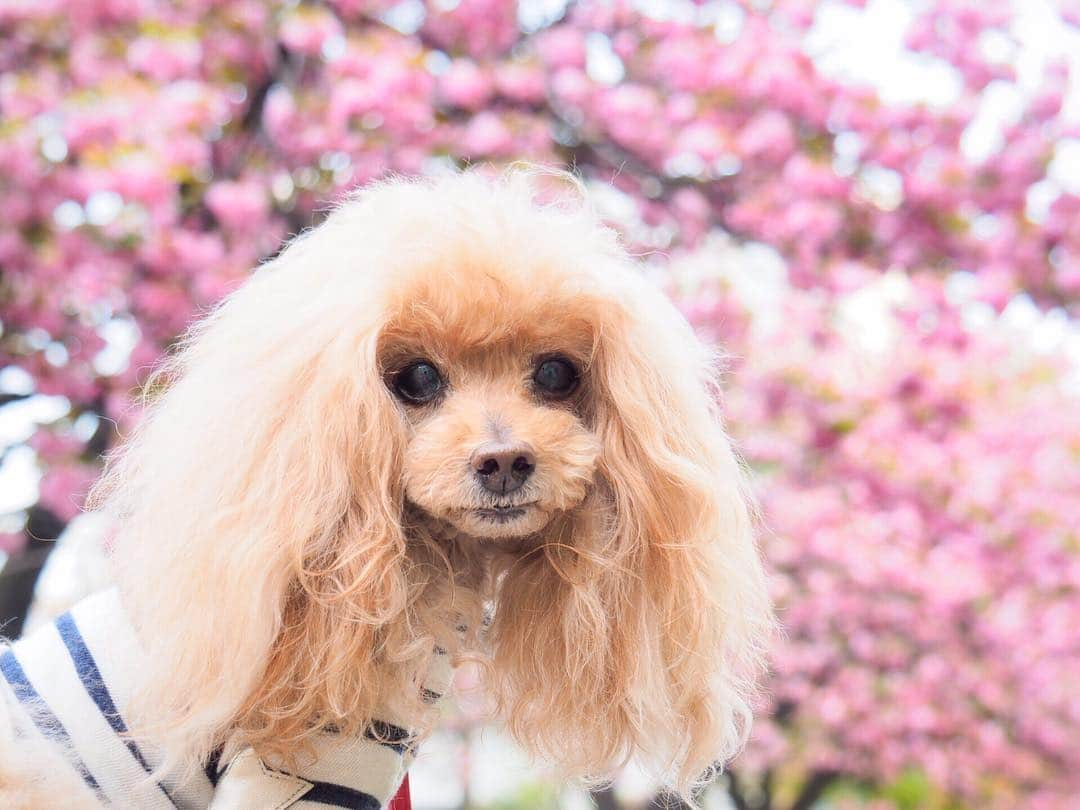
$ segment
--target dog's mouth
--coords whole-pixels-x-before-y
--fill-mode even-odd
[[[441,523],[449,524],[464,535],[480,540],[495,540],[524,537],[535,533],[542,529],[552,517],[552,511],[539,499],[520,501],[491,499],[464,503],[448,508],[433,510],[420,504],[415,505],[421,512]]]
[[[527,511],[534,507],[535,501],[525,503],[518,503],[496,504],[489,507],[479,507],[470,511],[482,520],[500,524],[509,523],[524,517]]]

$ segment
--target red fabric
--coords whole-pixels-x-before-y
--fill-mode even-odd
[[[411,810],[411,800],[409,786],[408,776],[407,773],[398,791],[388,806],[387,810]]]

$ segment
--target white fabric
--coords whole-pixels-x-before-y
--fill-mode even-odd
[[[354,807],[370,810],[386,805],[399,787],[414,752],[397,739],[407,734],[402,728],[378,728],[359,738],[327,733],[316,739],[314,760],[305,759],[292,775],[261,761],[250,748],[243,751],[230,763],[220,763],[221,775],[197,774],[182,781],[169,776],[155,782],[148,777],[157,761],[156,751],[143,740],[128,739],[124,713],[133,693],[133,679],[143,653],[121,605],[116,588],[86,598],[61,617],[0,652],[0,690],[14,734],[28,738],[48,738],[75,775],[103,805],[154,810],[173,808],[212,808],[216,810],[257,810],[261,808]],[[439,653],[423,688],[441,696],[448,689],[451,672],[447,656]]]
[[[219,782],[210,806],[211,810],[241,810],[254,807],[281,810],[295,804],[305,794],[313,788],[313,784],[299,777],[268,769],[249,747],[237,755],[229,765]]]

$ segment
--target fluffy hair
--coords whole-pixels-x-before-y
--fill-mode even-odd
[[[196,767],[219,744],[289,755],[329,724],[356,733],[388,704],[423,736],[433,720],[416,687],[436,646],[481,661],[485,687],[516,741],[572,777],[601,780],[634,755],[684,797],[710,769],[734,756],[749,732],[751,698],[771,620],[744,473],[723,431],[714,388],[716,361],[663,294],[648,282],[590,208],[574,178],[554,176],[572,192],[539,202],[552,175],[519,168],[492,179],[474,171],[428,180],[391,180],[363,188],[293,242],[190,330],[152,380],[153,398],[138,429],[112,458],[91,497],[118,521],[114,555],[122,594],[150,655],[135,699],[136,723],[176,763]],[[480,500],[469,459],[477,443],[493,432],[536,449],[536,469],[522,530],[489,521],[475,531]],[[555,353],[573,359],[581,389],[564,402],[539,402],[520,363]],[[394,394],[394,374],[421,355],[446,373],[442,399],[416,408]]]

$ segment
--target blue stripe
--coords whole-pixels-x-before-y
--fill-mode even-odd
[[[86,691],[112,729],[122,740],[134,758],[147,774],[151,773],[152,769],[133,740],[122,735],[127,735],[128,730],[113,700],[102,675],[71,614],[65,613],[57,619],[55,624],[66,647],[77,674]],[[174,807],[176,804],[164,786],[157,782],[158,788]]]
[[[302,800],[355,810],[380,810],[380,804],[376,798],[366,793],[345,786],[329,783],[316,781],[308,792],[302,795]]]
[[[364,735],[367,739],[389,748],[402,755],[410,749],[415,741],[414,735],[406,729],[381,720],[373,720],[370,726],[365,729]],[[332,734],[341,734],[340,730],[335,724],[328,724],[322,728],[325,733]]]
[[[219,770],[220,760],[223,750],[223,746],[219,746],[211,751],[204,766],[205,773],[212,786],[216,787],[220,777]]]
[[[409,748],[411,743],[414,739],[413,735],[407,730],[398,726],[375,719],[365,731],[365,735],[368,739],[390,748],[399,754],[404,754]]]
[[[50,709],[30,682],[11,649],[0,655],[0,671],[11,686],[16,697],[27,709],[30,716],[41,733],[47,738],[57,740],[61,743],[71,764],[80,774],[85,782],[103,802],[107,804],[107,799],[96,780],[77,753],[69,734],[55,714]]]

